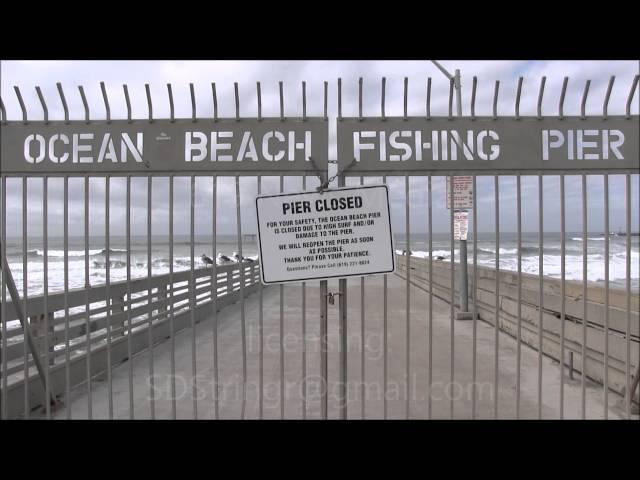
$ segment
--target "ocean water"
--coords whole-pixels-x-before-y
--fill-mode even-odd
[[[43,246],[40,239],[29,239],[27,247],[27,274],[28,292],[30,296],[43,294],[44,266]],[[214,256],[210,236],[196,236],[194,247],[194,268],[206,267],[200,258],[203,253],[212,258],[220,254],[233,258],[238,249],[237,238],[231,235],[219,235],[216,242],[216,251]],[[611,286],[625,288],[626,276],[626,236],[610,235],[609,240],[609,277]],[[48,238],[48,277],[50,293],[64,290],[64,246],[62,238]],[[587,242],[587,276],[589,281],[605,282],[604,235],[589,232]],[[83,237],[70,237],[68,251],[69,289],[83,288],[85,284],[85,249]],[[89,244],[89,284],[93,286],[106,283],[106,246],[103,238],[91,236]],[[560,279],[561,269],[561,238],[559,233],[545,233],[543,239],[543,275]],[[566,233],[566,278],[581,281],[583,277],[582,233]],[[113,235],[110,240],[110,282],[126,280],[127,270],[126,238]],[[537,274],[539,267],[539,238],[537,233],[522,233],[522,272]],[[151,275],[169,273],[169,242],[166,236],[153,236],[151,244]],[[147,277],[147,240],[145,236],[131,236],[131,278]],[[500,269],[517,271],[517,237],[515,233],[501,232],[499,254]],[[7,257],[18,290],[22,296],[23,282],[23,253],[21,239],[7,240]],[[173,245],[173,262],[174,272],[190,269],[191,264],[189,236],[175,235]],[[495,267],[495,233],[478,233],[478,265]],[[640,271],[639,237],[634,235],[631,239],[631,285],[636,292],[640,287]],[[450,241],[448,233],[434,233],[432,239],[433,257],[442,256],[444,261],[450,261]],[[428,236],[424,234],[411,234],[409,248],[415,257],[429,257]],[[241,243],[244,257],[258,258],[258,249],[255,239]],[[400,252],[406,248],[406,237],[397,233],[394,237],[394,248]],[[468,240],[468,261],[473,264],[473,239]],[[459,262],[459,243],[455,241],[454,260]],[[218,259],[218,264],[230,263]]]
[[[626,288],[626,236],[609,235],[609,279],[611,287]],[[589,233],[587,237],[587,281],[605,283],[605,234]],[[565,279],[583,281],[583,240],[581,232],[570,232],[565,235]],[[542,241],[543,275],[554,278],[561,278],[561,233],[544,233]],[[521,267],[523,273],[539,274],[539,233],[523,233],[521,243]],[[517,233],[501,232],[499,240],[499,269],[517,271],[518,250]],[[495,233],[484,233],[478,233],[477,246],[478,265],[496,268],[496,240]],[[631,236],[631,288],[637,292],[640,288],[640,236]],[[432,240],[432,257],[442,256],[444,261],[450,261],[451,253],[451,246],[448,234],[434,234]],[[409,248],[413,256],[425,258],[429,257],[428,236],[424,234],[411,234]],[[404,235],[394,235],[396,252],[400,253],[407,248]],[[474,246],[473,238],[469,235],[467,246],[469,264],[473,264]],[[454,261],[459,262],[459,242],[454,243]]]

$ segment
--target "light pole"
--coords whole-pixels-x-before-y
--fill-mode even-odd
[[[460,310],[456,317],[458,320],[467,319],[471,319],[473,315],[469,312],[468,303],[468,295],[467,240],[460,240],[460,263],[461,267],[460,286]],[[435,60],[430,60],[450,81],[454,80],[454,87],[456,91],[457,117],[462,117],[460,70],[456,69],[453,76]],[[453,186],[453,177],[451,177],[451,184],[449,189],[451,197],[450,207],[455,208]]]

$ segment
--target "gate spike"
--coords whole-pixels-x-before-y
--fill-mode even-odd
[[[106,117],[107,123],[111,123],[110,110],[108,99],[104,82],[101,81],[100,84],[101,89],[105,105],[106,113]]]
[[[323,116],[325,121],[328,120],[328,82],[324,80],[324,114]]]
[[[496,79],[494,92],[493,109],[493,119],[496,120],[497,118],[497,106],[499,91],[500,81]]]
[[[385,111],[385,96],[386,82],[386,78],[382,76],[381,87],[381,116],[383,121],[386,120]]]
[[[520,104],[521,94],[523,81],[523,77],[521,75],[518,80],[517,92],[516,99],[515,109],[516,119],[520,120],[520,108],[519,110]]]
[[[363,120],[362,111],[363,105],[362,106],[362,101],[363,91],[362,93],[363,87],[363,78],[359,77],[358,87],[359,89],[359,121]]]
[[[540,119],[542,118],[542,103],[544,91],[544,89],[546,81],[546,76],[542,76],[539,92],[537,110],[537,118]]]
[[[449,101],[449,120],[452,120],[453,116],[453,101],[454,83],[454,79],[453,76],[450,80]]]
[[[190,90],[192,109],[192,120],[195,124],[196,120],[196,107],[195,92],[193,83],[189,83],[190,89]]]
[[[636,75],[633,81],[631,89],[628,98],[626,108],[626,117],[628,120],[631,116],[631,103],[637,86],[640,79],[640,75]]]
[[[589,90],[591,81],[589,78],[586,82],[582,100],[581,107],[581,118],[584,119],[585,115],[586,103]]]
[[[24,125],[28,124],[28,121],[26,109],[18,86],[14,86],[14,90],[18,99],[22,111],[23,121]]]
[[[239,109],[240,109],[239,102],[239,92],[238,83],[234,81],[235,99],[236,119],[236,121],[240,120],[240,116]]]
[[[303,115],[303,121],[306,121],[306,82],[304,81],[302,81],[302,95]]]
[[[64,111],[65,119],[65,123],[69,124],[69,113],[64,93],[63,88],[60,82],[59,81],[56,85],[62,102]]]
[[[342,91],[341,78],[338,78],[338,120],[342,120]]]
[[[212,96],[213,100],[214,118],[214,122],[217,122],[218,118],[218,108],[217,101],[216,86],[215,82],[212,82]]]
[[[170,83],[167,84],[169,102],[170,110],[170,122],[175,122],[174,111],[174,105],[172,91],[172,87]]]
[[[614,75],[609,78],[611,79],[610,80],[607,89],[604,102],[603,105],[603,118],[607,120],[608,112],[608,105],[613,85],[615,81],[615,75]]]
[[[145,84],[146,95],[148,104],[148,108],[149,116],[148,114],[149,122],[153,124],[153,111],[152,102],[149,84]]]
[[[0,98],[0,112],[2,116],[2,117],[0,120],[1,121],[3,121],[6,125],[7,121],[7,117],[5,107],[3,102],[2,101],[1,96]]]
[[[127,84],[123,84],[123,87],[125,98],[127,109],[127,117],[128,123],[132,123],[131,114],[131,107],[129,95],[128,90]]]
[[[404,77],[404,112],[403,119],[407,121],[408,103],[408,77]]]
[[[280,120],[284,122],[284,103],[283,86],[283,82],[279,80],[279,90],[280,110]]]
[[[428,77],[427,84],[427,89],[426,108],[427,120],[431,120],[431,113],[430,109],[431,105],[430,106],[431,98],[431,83],[432,81],[431,77]]]
[[[473,79],[472,86],[471,107],[471,119],[475,121],[475,102],[476,98],[477,82],[477,76],[474,76]]]
[[[90,122],[90,112],[88,104],[83,87],[82,86],[78,86],[78,87],[84,107],[85,111],[85,121],[88,125]]]
[[[44,123],[47,124],[49,123],[48,116],[48,111],[47,106],[39,86],[36,86],[35,88],[42,106],[44,114]]]
[[[257,83],[256,81],[257,101],[258,117],[258,121],[262,121],[262,115],[261,94],[261,86],[259,80]]]
[[[566,93],[569,77],[564,77],[559,104],[559,118],[562,119],[564,118],[563,109],[564,105],[564,101]]]

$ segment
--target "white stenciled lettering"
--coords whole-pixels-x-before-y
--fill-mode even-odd
[[[374,150],[374,143],[362,143],[360,138],[375,138],[376,135],[376,131],[363,131],[361,132],[353,132],[354,154],[354,158],[358,163],[361,159],[361,151],[366,150]]]
[[[231,143],[219,143],[218,138],[226,138],[230,139],[233,138],[233,132],[229,131],[222,131],[220,132],[211,132],[211,161],[217,161],[224,162],[233,161],[233,156],[226,154],[222,155],[218,155],[218,151],[227,151],[231,150]]]
[[[73,134],[72,139],[72,158],[73,163],[93,163],[93,156],[80,156],[81,152],[92,152],[92,144],[85,145],[80,143],[80,141],[85,140],[93,140],[95,134],[91,133],[83,133],[79,134]]]
[[[41,162],[45,157],[46,151],[45,144],[45,140],[43,136],[38,134],[31,134],[25,139],[24,146],[24,157],[27,162],[32,164],[36,164]],[[34,141],[38,143],[38,156],[31,156],[31,146]]]
[[[494,130],[480,131],[477,137],[477,150],[478,157],[482,160],[487,160],[491,161],[496,160],[500,153],[500,147],[498,143],[494,143],[490,144],[490,150],[489,154],[486,153],[485,148],[485,143],[484,141],[487,136],[496,142],[500,141],[499,140],[499,136]]]
[[[69,145],[69,139],[67,135],[61,134],[55,134],[50,138],[49,143],[49,156],[50,160],[54,163],[63,163],[67,161],[69,157],[69,153],[67,152],[63,153],[60,157],[56,155],[56,142],[60,142],[66,145]]]
[[[245,158],[254,161],[258,161],[258,159],[255,144],[250,132],[245,132],[243,136],[237,157],[237,161],[243,161]]]
[[[97,159],[97,163],[102,163],[105,158],[112,161],[113,163],[117,163],[118,161],[112,139],[110,134],[108,133],[103,137],[102,142]]]
[[[284,149],[279,150],[276,154],[271,153],[270,148],[270,140],[275,137],[275,139],[281,142],[285,142],[285,137],[281,132],[277,131],[268,132],[263,138],[262,149],[263,157],[268,161],[279,161],[284,157],[285,153]]]

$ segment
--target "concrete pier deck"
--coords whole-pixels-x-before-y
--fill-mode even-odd
[[[432,322],[431,411],[429,416],[429,294],[412,285],[409,290],[411,306],[408,325],[406,307],[406,280],[389,274],[387,298],[387,419],[440,419],[472,419],[473,339],[474,321],[451,321],[449,303],[434,297]],[[320,419],[319,372],[319,281],[306,283],[306,334],[303,341],[302,288],[299,284],[283,286],[282,345],[280,333],[280,286],[263,288],[263,419]],[[360,278],[348,281],[348,419],[384,419],[384,300],[383,277],[365,278],[365,299],[361,298]],[[476,418],[516,418],[517,342],[511,336],[498,331],[498,378],[494,376],[496,331],[494,326],[479,320],[476,324]],[[218,312],[218,338],[219,418],[233,419],[242,417],[242,362],[241,303],[237,302]],[[560,419],[560,365],[545,355],[542,359],[542,404],[538,403],[539,353],[523,343],[521,349],[521,381],[519,418],[528,419]],[[151,419],[150,353],[146,350],[113,369],[113,419]],[[197,418],[215,419],[214,397],[213,319],[209,317],[197,324],[195,333]],[[245,301],[247,380],[245,418],[259,418],[260,364],[260,292],[248,295]],[[188,328],[175,335],[176,419],[195,419],[192,362],[193,331]],[[168,340],[153,349],[154,387],[155,419],[172,419],[171,382],[172,342]],[[338,305],[329,305],[328,418],[338,418],[338,386],[339,366]],[[580,374],[576,372],[573,380],[565,367],[564,386],[564,418],[581,418],[582,390]],[[85,386],[81,385],[74,389],[67,405],[54,413],[55,418],[66,418],[68,408],[73,419],[87,418],[88,398]],[[585,380],[586,419],[604,418],[602,385]],[[109,418],[109,399],[106,376],[93,381],[92,418]],[[609,419],[625,418],[622,397],[609,391]],[[306,347],[307,392],[306,411],[303,411],[303,343]],[[407,338],[410,344],[409,411],[406,398]],[[133,412],[130,411],[129,366],[133,373]],[[329,281],[329,292],[338,292],[338,281]],[[364,350],[362,346],[362,303],[364,307]],[[365,409],[362,402],[363,368],[364,378]],[[284,375],[284,387],[280,381],[281,371]],[[451,349],[452,332],[454,341],[453,356]],[[493,408],[497,392],[497,411]],[[281,350],[285,362],[281,366]]]

